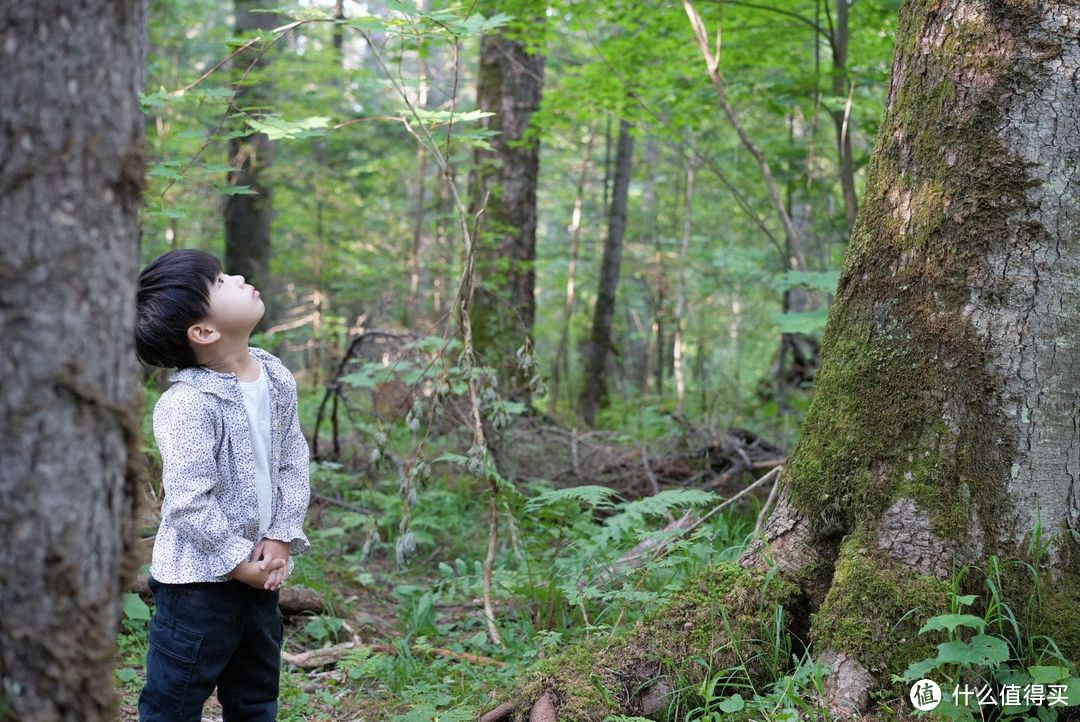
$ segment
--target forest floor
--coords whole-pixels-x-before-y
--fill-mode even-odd
[[[780,450],[743,432],[680,431],[663,415],[645,437],[632,438],[594,433],[577,435],[545,424],[517,424],[503,461],[511,471],[514,486],[500,492],[499,546],[493,573],[493,606],[502,644],[491,642],[483,612],[483,567],[488,541],[489,489],[465,473],[458,442],[429,442],[427,457],[435,467],[419,489],[407,524],[416,541],[416,555],[399,569],[395,551],[402,525],[400,465],[416,442],[404,424],[389,429],[395,464],[368,464],[364,442],[374,430],[343,428],[342,448],[351,452],[341,463],[312,462],[312,503],[304,526],[313,548],[295,559],[295,569],[287,585],[319,591],[325,601],[322,613],[286,614],[283,654],[293,655],[352,641],[360,643],[333,664],[306,670],[282,660],[279,722],[366,720],[413,722],[472,720],[493,705],[493,695],[536,662],[586,638],[615,634],[664,602],[690,573],[708,563],[736,560],[770,489],[764,484],[717,514],[703,514],[762,476],[779,461]],[[136,722],[138,697],[144,683],[150,609],[136,593],[127,594],[115,666],[122,721]],[[148,480],[139,521],[141,574],[146,575],[160,514],[159,490]],[[611,564],[643,542],[662,540],[663,555],[621,575],[609,575]],[[204,720],[221,721],[221,707],[213,695],[204,706]],[[705,516],[692,530],[664,531],[673,521],[699,518]],[[319,400],[305,398],[301,416],[306,417]],[[146,479],[160,480],[160,471],[150,468]]]
[[[292,721],[331,722],[359,720],[385,720],[407,711],[411,705],[395,698],[394,694],[372,679],[364,681],[351,679],[347,667],[329,666],[324,669],[302,669],[283,662],[278,720],[282,722]],[[401,638],[398,621],[400,601],[384,591],[385,586],[378,584],[363,586],[350,579],[329,577],[327,581],[333,584],[344,601],[333,617],[343,620],[358,633],[364,642],[371,644],[391,644]],[[130,651],[118,662],[131,672],[119,686],[122,702],[120,719],[124,722],[138,722],[138,696],[145,680],[145,631],[140,627],[126,630],[124,640]],[[308,615],[285,615],[284,653],[296,653],[319,647],[312,632],[304,629],[316,617]],[[221,706],[214,692],[204,705],[203,722],[222,722]],[[376,578],[384,578],[383,572],[372,569]],[[412,583],[423,586],[424,580],[417,578]],[[390,572],[394,565],[383,563]]]
[[[339,663],[316,669],[303,669],[282,661],[280,703],[277,719],[281,722],[326,722],[399,719],[432,720],[426,709],[453,707],[448,684],[456,675],[462,677],[458,693],[468,688],[474,704],[461,707],[440,719],[475,719],[478,689],[487,688],[488,669],[465,661],[418,656],[368,653],[363,647]],[[352,630],[364,646],[400,646],[408,637],[412,651],[419,652],[427,640],[412,633],[410,616],[415,616],[415,591],[436,589],[442,579],[439,574],[399,573],[393,559],[381,554],[371,558],[360,576],[320,560],[311,560],[323,567],[316,574],[302,556],[297,558],[296,583],[304,586],[304,576],[319,581],[309,587],[322,590],[331,609],[324,613],[286,614],[283,652],[294,654],[350,640]],[[148,620],[125,618],[116,662],[118,691],[121,699],[121,721],[138,722],[138,697],[145,680],[146,635]],[[438,646],[464,650],[478,646],[477,633],[483,629],[483,611],[478,599],[461,598],[457,601],[441,601],[430,608],[431,624],[425,631],[438,633]],[[221,722],[221,707],[214,692],[204,706],[203,722]],[[431,677],[444,667],[456,668],[431,685]],[[313,544],[326,528],[310,528]],[[420,667],[424,668],[411,685],[407,679]],[[144,541],[147,563],[153,539]]]

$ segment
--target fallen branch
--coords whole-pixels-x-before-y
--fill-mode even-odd
[[[506,702],[501,704],[494,709],[481,716],[478,722],[501,722],[509,717],[515,711],[515,706],[511,703]]]
[[[703,523],[713,515],[729,505],[733,503],[757,487],[779,474],[783,467],[782,465],[778,465],[769,472],[751,484],[713,509],[707,514],[687,528],[687,531],[692,530]]]
[[[279,606],[283,614],[290,615],[296,615],[308,612],[320,614],[326,611],[323,595],[319,592],[302,587],[294,587],[284,586],[280,588],[279,601]],[[139,594],[146,602],[152,604],[154,600],[153,595],[148,586],[146,575],[139,575],[127,591]]]
[[[578,579],[577,586],[582,588],[589,584],[600,585],[628,569],[641,567],[647,557],[654,554],[666,545],[670,537],[662,537],[658,535],[642,541],[617,560],[606,570],[590,581],[584,578]],[[682,517],[669,523],[660,531],[669,532],[680,530],[692,523],[695,517],[692,511],[687,511]]]
[[[773,484],[772,488],[768,497],[757,518],[753,535],[753,537],[757,537],[764,523],[767,519],[776,498],[779,487],[779,478]]]
[[[649,556],[657,557],[663,554],[672,540],[698,527],[714,514],[725,508],[778,475],[783,466],[776,466],[775,468],[733,496],[725,500],[702,517],[695,520],[692,511],[688,511],[679,519],[670,523],[663,528],[662,532],[674,532],[673,534],[645,539],[617,560],[605,571],[592,580],[592,584],[602,584],[629,568],[641,567]],[[775,495],[777,486],[775,482],[770,495],[758,518],[758,525]],[[583,578],[577,582],[580,589],[588,583]]]

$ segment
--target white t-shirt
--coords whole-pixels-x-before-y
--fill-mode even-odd
[[[260,375],[255,381],[249,382],[239,381],[243,393],[251,434],[255,471],[255,484],[259,507],[260,526],[259,533],[260,538],[265,534],[269,527],[271,519],[271,488],[269,466],[271,435],[269,386],[266,373],[262,366],[262,362],[257,360],[259,364]]]

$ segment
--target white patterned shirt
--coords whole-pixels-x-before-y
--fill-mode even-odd
[[[174,382],[160,397],[153,410],[153,430],[162,461],[163,514],[154,545],[150,574],[161,583],[183,583],[201,581],[227,581],[227,574],[250,556],[260,538],[260,521],[255,462],[250,427],[240,383],[236,374],[220,372],[199,365],[179,370],[169,378]],[[293,570],[293,556],[311,548],[302,527],[310,499],[309,474],[309,447],[300,427],[295,378],[276,356],[258,347],[247,347],[268,377],[270,409],[270,481],[272,489],[271,520],[265,537],[289,543],[288,572]]]

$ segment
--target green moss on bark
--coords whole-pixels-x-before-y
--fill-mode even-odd
[[[793,503],[811,518],[815,536],[842,536],[860,521],[876,519],[893,500],[912,497],[930,518],[935,534],[962,542],[969,531],[971,501],[977,505],[985,539],[996,538],[991,527],[999,518],[1013,437],[998,405],[1003,383],[989,371],[992,352],[971,323],[966,310],[974,287],[984,287],[983,301],[988,304],[1005,291],[1004,282],[988,268],[988,258],[1006,238],[1010,222],[1027,204],[1031,180],[1024,160],[1005,146],[997,131],[1002,112],[1002,91],[1022,79],[1016,32],[1023,22],[1021,10],[1008,3],[940,28],[942,12],[952,14],[954,2],[910,2],[901,7],[900,47],[886,116],[877,136],[862,205],[852,236],[831,315],[822,340],[822,362],[816,382],[816,396],[804,422],[787,474]],[[1034,244],[1046,235],[1041,227],[1025,226]]]
[[[877,676],[886,678],[889,672],[902,672],[910,662],[934,656],[936,649],[926,635],[917,635],[918,629],[929,617],[949,611],[951,583],[918,572],[893,560],[879,552],[858,533],[848,536],[842,543],[831,588],[820,610],[812,616],[811,639],[816,651],[831,649],[852,655]]]

